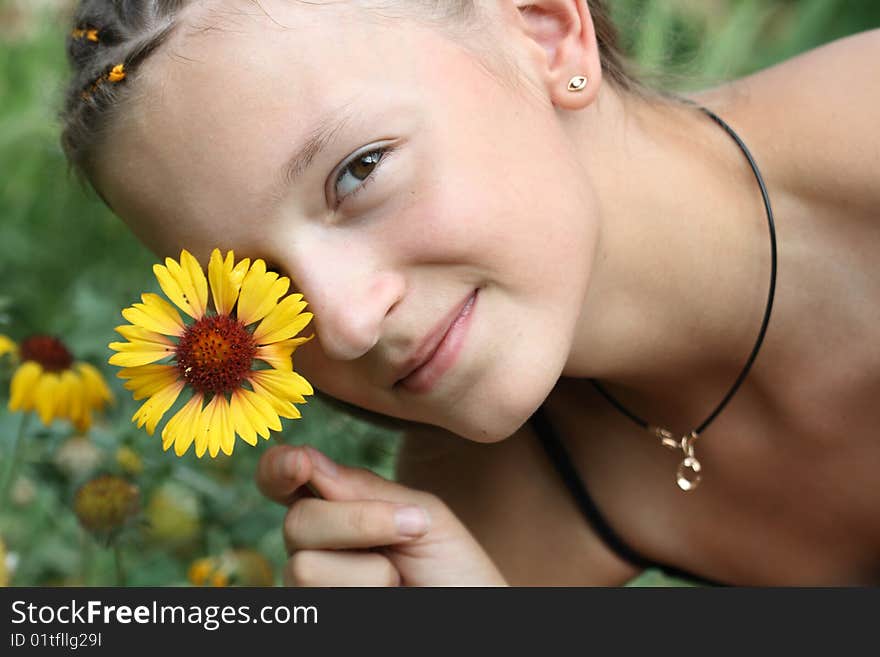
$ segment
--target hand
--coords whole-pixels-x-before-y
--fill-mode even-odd
[[[283,577],[287,585],[298,586],[507,586],[505,580],[481,546],[442,501],[430,493],[415,490],[385,479],[365,469],[338,465],[312,447],[275,446],[266,451],[260,459],[256,476],[258,487],[265,496],[289,507],[284,523],[283,532],[289,557]]]

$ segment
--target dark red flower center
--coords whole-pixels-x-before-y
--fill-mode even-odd
[[[69,369],[73,362],[73,356],[63,343],[55,337],[42,335],[27,337],[19,346],[21,358],[25,361],[30,360],[39,363],[45,371],[56,372]]]
[[[257,348],[252,335],[241,322],[225,315],[204,317],[188,327],[182,336],[176,349],[176,362],[181,375],[192,388],[201,393],[228,393],[238,388],[250,370]]]

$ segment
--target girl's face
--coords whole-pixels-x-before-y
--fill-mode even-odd
[[[204,262],[213,247],[234,248],[238,257],[262,257],[288,276],[310,304],[317,338],[295,352],[295,367],[325,393],[381,414],[437,425],[475,441],[499,441],[519,428],[550,392],[566,364],[590,278],[598,231],[592,194],[566,135],[560,113],[545,97],[500,83],[474,56],[436,31],[407,22],[375,22],[349,3],[313,6],[279,0],[263,2],[267,15],[248,4],[245,12],[191,5],[173,39],[147,61],[134,83],[142,94],[118,121],[97,173],[98,184],[110,204],[156,253],[175,254],[186,247]],[[441,353],[409,386],[398,383],[433,336],[438,338],[466,304],[469,316],[441,345]],[[439,378],[423,375],[440,362],[447,367]]]

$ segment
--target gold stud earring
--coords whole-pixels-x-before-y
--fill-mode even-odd
[[[568,86],[568,90],[572,92],[579,92],[584,90],[587,86],[588,80],[585,76],[579,75],[572,78],[569,82]]]

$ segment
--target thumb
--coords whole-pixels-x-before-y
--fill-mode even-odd
[[[305,451],[312,464],[311,488],[323,498],[330,501],[378,500],[409,504],[416,503],[429,504],[430,494],[412,489],[382,477],[364,468],[355,468],[336,463],[324,454],[311,446],[306,446]]]

